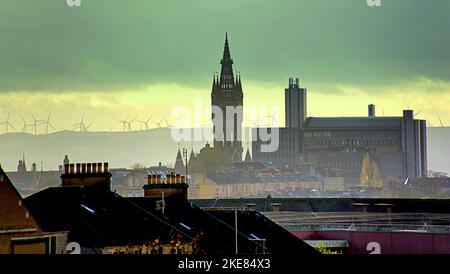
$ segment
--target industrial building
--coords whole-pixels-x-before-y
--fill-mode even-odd
[[[259,130],[254,129],[254,139],[252,143],[252,156],[254,161],[259,161],[281,167],[296,168],[313,165],[315,172],[320,174],[327,170],[333,169],[342,171],[348,187],[360,185],[360,177],[363,158],[365,154],[370,155],[370,161],[377,164],[382,181],[392,177],[403,179],[426,177],[427,171],[426,121],[415,119],[413,110],[404,110],[402,116],[394,117],[376,116],[374,104],[368,105],[368,115],[364,117],[306,117],[307,101],[307,90],[299,86],[299,80],[290,78],[288,87],[285,91],[285,108],[286,126],[278,129],[279,133],[279,148],[274,152],[261,152],[261,145],[265,144],[258,135]]]

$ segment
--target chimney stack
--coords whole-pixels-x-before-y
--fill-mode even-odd
[[[374,104],[370,104],[369,106],[368,104],[368,117],[376,117],[375,109],[375,105]]]
[[[61,176],[62,182],[62,187],[69,186],[84,186],[97,184],[102,186],[110,190],[111,180],[111,173],[108,172],[108,163],[105,161],[103,173],[102,170],[102,163],[87,163],[65,164],[64,167],[64,172]]]
[[[272,211],[276,212],[281,211],[281,207],[283,205],[280,203],[271,203]]]
[[[144,197],[160,198],[164,192],[164,197],[172,196],[171,200],[177,203],[180,202],[186,202],[188,197],[188,187],[185,176],[178,174],[174,174],[174,172],[169,172],[171,173],[166,174],[166,180],[162,181],[160,173],[155,175],[151,174],[148,175],[148,184],[144,185]]]
[[[149,175],[148,176],[148,184],[155,184],[156,182],[156,175],[151,174]]]
[[[414,115],[413,110],[403,110],[403,117],[404,119],[408,119],[410,120],[414,119]]]

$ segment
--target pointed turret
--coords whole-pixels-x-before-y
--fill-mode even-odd
[[[178,150],[174,167],[174,170],[176,174],[184,174],[185,172],[185,168],[183,160],[180,149],[178,149]]]
[[[212,90],[215,90],[217,85],[216,77],[216,73],[214,71],[213,73],[213,79]]]
[[[193,150],[193,149],[192,147],[191,152],[189,158],[189,163],[190,161],[195,159],[195,154]]]
[[[233,64],[233,61],[231,57],[229,46],[227,35],[227,31],[226,33],[225,42],[224,48],[223,57],[221,61],[221,64],[228,63]]]
[[[247,149],[245,158],[245,162],[252,162],[251,155],[250,157],[249,149]]]
[[[22,159],[23,163],[23,167],[24,171],[27,171],[25,157],[24,151],[23,153],[23,161]]]

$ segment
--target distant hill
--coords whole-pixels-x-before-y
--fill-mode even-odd
[[[10,133],[0,135],[0,162],[3,168],[8,171],[16,170],[18,161],[22,156],[22,152],[25,152],[27,166],[30,170],[32,162],[36,162],[39,170],[41,160],[44,170],[56,170],[66,154],[69,155],[70,160],[79,162],[83,161],[92,162],[108,161],[111,167],[129,167],[135,163],[142,163],[146,165],[157,165],[159,161],[165,164],[173,165],[176,155],[178,144],[172,140],[170,129],[166,128],[160,128],[143,131],[121,132],[86,132],[64,131],[57,132],[46,135],[33,135],[25,133]],[[429,169],[450,173],[450,127],[428,128],[428,159]],[[180,147],[186,147],[190,150],[192,146],[197,153],[206,142],[181,142]]]
[[[44,170],[57,170],[65,155],[69,155],[69,159],[74,162],[99,162],[108,161],[111,167],[129,167],[135,163],[142,163],[147,166],[156,165],[160,162],[173,165],[178,147],[177,143],[172,140],[170,129],[166,128],[159,128],[142,131],[120,132],[86,132],[64,131],[57,132],[46,135],[33,135],[25,133],[10,133],[0,135],[0,162],[3,168],[8,171],[16,170],[18,161],[22,156],[23,151],[25,155],[27,168],[31,170],[31,164],[35,161],[39,170],[42,160]],[[187,147],[190,153],[192,145],[196,152],[203,146],[205,142],[182,142],[179,147]]]

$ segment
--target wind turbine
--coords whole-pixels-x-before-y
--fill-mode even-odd
[[[255,121],[256,120],[252,120],[247,118],[247,120],[246,118],[247,122],[249,122],[254,128],[258,128],[260,126],[260,122],[261,118],[259,118]]]
[[[32,130],[34,130],[34,135],[37,135],[37,130],[38,124],[42,123],[44,121],[42,120],[35,119],[37,118],[31,113],[29,114],[31,115],[33,119]]]
[[[127,127],[128,127],[128,131],[132,131],[132,124],[135,120],[137,117],[136,115],[134,118],[129,121],[126,121]]]
[[[439,114],[437,114],[439,122],[440,122],[440,127],[444,127],[444,126],[440,117]]]
[[[10,113],[9,112],[6,120],[6,121],[0,123],[0,125],[5,125],[5,133],[9,133],[8,132],[9,127],[11,127],[15,129],[15,128],[9,121],[10,117]]]
[[[88,131],[88,128],[94,123],[92,122],[90,123],[86,126],[85,127],[83,123],[83,131]]]
[[[23,122],[23,126],[22,131],[23,133],[27,133],[27,128],[29,127],[33,127],[33,124],[27,124],[26,121],[22,115],[20,115],[21,118]]]
[[[155,122],[155,123],[159,129],[160,127],[161,129],[161,124],[164,119],[164,117],[162,118],[161,119],[159,122]]]
[[[168,128],[172,127],[172,126],[164,116],[164,119],[166,124],[166,128]]]
[[[123,132],[127,131],[126,130],[126,128],[127,120],[119,120],[122,124],[123,128]]]
[[[41,124],[46,126],[46,134],[48,134],[49,130],[49,125],[54,131],[55,129],[51,123],[50,122],[50,117],[51,113],[49,112],[47,120],[45,120],[42,122],[41,123]]]
[[[265,118],[271,118],[271,127],[275,126],[274,125],[274,122],[278,122],[277,121],[275,118],[276,111],[275,109],[272,115],[265,116],[267,117]]]
[[[152,118],[153,115],[151,115],[146,121],[140,120],[136,121],[138,122],[142,125],[140,125],[140,129],[141,131],[144,126],[145,130],[149,130],[149,123]]]
[[[80,133],[81,132],[84,131],[85,127],[86,129],[84,122],[84,112],[82,115],[81,121],[78,123],[71,125],[75,128],[73,129],[78,128],[79,128]]]

